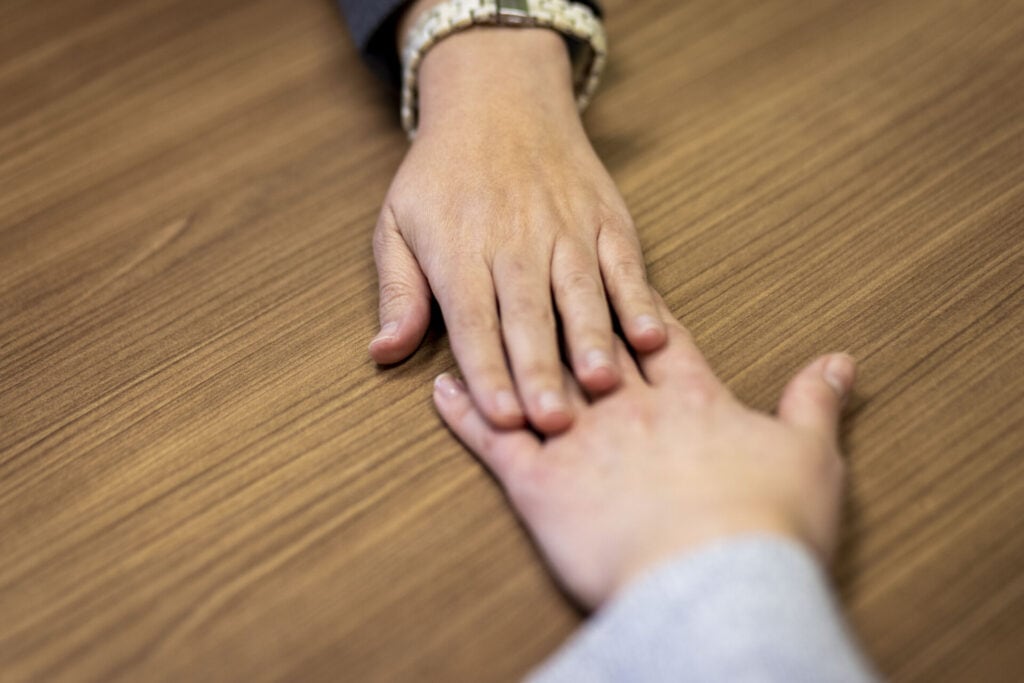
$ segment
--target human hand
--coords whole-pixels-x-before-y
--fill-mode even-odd
[[[591,403],[566,375],[577,419],[571,430],[542,442],[528,430],[495,431],[474,405],[459,380],[442,374],[435,384],[434,400],[444,421],[495,475],[564,586],[586,606],[597,607],[641,573],[670,558],[718,538],[750,533],[778,534],[800,541],[826,562],[836,543],[844,470],[836,435],[842,404],[856,377],[852,358],[841,354],[820,357],[797,374],[783,392],[776,418],[744,407],[716,377],[683,327],[663,308],[669,339],[662,350],[640,355],[639,369],[620,342],[617,357],[623,388]]]
[[[444,39],[426,55],[420,70],[420,113],[418,134],[390,188],[376,229],[374,244],[380,283],[380,332],[369,348],[374,359],[383,364],[401,361],[417,348],[429,324],[431,291],[441,305],[453,351],[477,407],[492,425],[505,428],[521,427],[525,415],[537,430],[551,434],[570,427],[574,408],[563,386],[553,295],[576,378],[589,392],[609,391],[620,383],[608,297],[632,347],[646,352],[663,345],[666,333],[646,281],[643,257],[626,205],[591,146],[580,121],[573,96],[569,58],[562,37],[546,29],[477,28]]]

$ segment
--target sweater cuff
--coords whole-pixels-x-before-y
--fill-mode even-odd
[[[627,681],[753,681],[861,683],[878,680],[855,647],[822,570],[802,545],[776,536],[747,536],[718,542],[664,564],[630,585],[590,620],[567,644],[531,676],[532,683]]]

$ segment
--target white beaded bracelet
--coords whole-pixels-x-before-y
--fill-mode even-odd
[[[587,5],[565,0],[448,0],[423,13],[409,32],[402,51],[403,75],[401,115],[402,124],[411,139],[415,136],[418,120],[418,73],[420,64],[430,48],[447,36],[477,25],[550,28],[564,35],[574,47],[574,83],[577,105],[581,112],[587,107],[598,85],[607,58],[607,42],[602,22]]]

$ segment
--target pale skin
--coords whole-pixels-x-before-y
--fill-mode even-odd
[[[666,560],[691,552],[715,540],[749,534],[766,534],[784,537],[805,545],[824,565],[836,546],[844,477],[837,432],[842,405],[855,380],[854,360],[845,354],[823,355],[795,375],[783,391],[775,417],[746,408],[718,380],[684,328],[662,307],[669,342],[657,351],[639,354],[636,363],[621,342],[614,350],[621,389],[594,400],[565,372],[564,382],[576,419],[572,429],[546,440],[527,429],[496,430],[473,401],[461,380],[444,373],[435,382],[434,401],[444,421],[493,473],[564,587],[585,607],[598,608],[628,584]]]
[[[574,103],[569,55],[562,37],[546,29],[478,27],[444,39],[425,56],[420,72],[419,131],[387,194],[375,233],[374,245],[380,285],[380,332],[369,347],[373,359],[382,364],[397,363],[415,352],[429,325],[431,296],[436,297],[444,317],[452,348],[476,410],[493,427],[512,429],[529,424],[542,433],[555,434],[570,428],[580,408],[564,387],[556,321],[560,318],[572,373],[588,392],[603,393],[617,388],[622,380],[611,323],[614,311],[629,343],[637,351],[654,351],[666,341],[666,331],[646,279],[643,256],[627,206],[588,140]],[[403,36],[412,20],[437,0],[427,0],[408,9],[398,35]]]

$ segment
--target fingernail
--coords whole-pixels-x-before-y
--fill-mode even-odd
[[[591,370],[596,370],[604,368],[613,368],[613,362],[607,353],[598,349],[593,349],[585,355],[583,364],[586,369]]]
[[[538,406],[541,412],[546,414],[559,413],[563,413],[568,411],[567,405],[564,398],[559,392],[553,391],[545,391],[538,398]]]
[[[442,397],[450,399],[458,396],[461,392],[458,381],[448,373],[443,373],[435,379],[435,389]]]
[[[853,382],[855,374],[855,360],[847,354],[837,354],[830,357],[826,363],[823,372],[823,378],[837,394],[840,398],[844,398],[849,391]]]
[[[372,344],[394,337],[397,331],[399,326],[398,322],[389,322],[381,328],[378,334],[371,343]]]
[[[661,320],[649,315],[640,315],[636,320],[636,326],[640,332],[659,331],[662,329],[662,324]]]
[[[506,390],[498,392],[495,397],[495,404],[499,413],[506,416],[519,416],[521,413],[518,400],[513,392]]]

